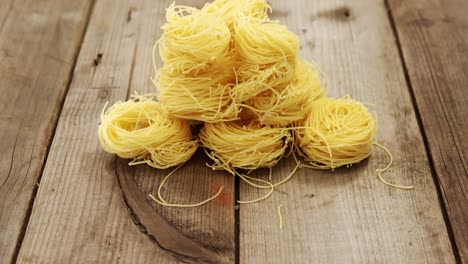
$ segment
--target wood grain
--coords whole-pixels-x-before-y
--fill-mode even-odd
[[[451,263],[455,262],[424,146],[410,98],[397,48],[383,1],[362,0],[358,1],[305,1],[272,1],[273,15],[301,37],[303,56],[316,61],[331,79],[330,95],[339,97],[349,93],[355,99],[368,103],[378,117],[380,128],[376,141],[390,148],[395,158],[394,166],[384,175],[389,181],[416,186],[412,191],[392,189],[378,181],[375,169],[387,165],[388,157],[381,151],[375,150],[370,159],[348,169],[340,169],[333,171],[300,170],[295,177],[265,202],[240,207],[240,263]],[[273,171],[277,180],[286,175],[293,167],[292,161],[285,160]],[[263,193],[241,184],[241,199],[248,200],[257,197]],[[279,230],[277,207],[284,203],[283,212],[284,228]],[[258,172],[257,176],[266,178],[267,172]]]
[[[0,114],[0,148],[3,152],[0,158],[0,263],[8,263],[15,259],[29,215],[29,209],[35,194],[47,152],[70,79],[70,75],[78,52],[88,17],[91,1],[48,1],[44,0],[8,1],[0,1],[0,103],[2,110]]]
[[[138,61],[135,56],[139,51],[141,37],[152,30],[144,26],[150,21],[160,19],[159,12],[165,8],[159,1],[129,1],[98,0],[95,5],[78,59],[70,89],[65,101],[44,171],[41,183],[32,212],[31,218],[18,259],[20,263],[152,263],[172,263],[177,262],[139,230],[139,226],[134,223],[124,201],[117,179],[117,169],[114,156],[106,153],[101,149],[97,135],[100,113],[106,101],[113,102],[126,99],[129,88],[135,78],[150,78],[149,74],[136,72],[140,63],[149,64],[150,59]]]
[[[414,1],[393,1],[389,2],[399,37],[403,56],[408,70],[408,74],[426,136],[429,149],[448,216],[461,262],[468,263],[468,172],[468,126],[467,122],[468,114],[467,106],[468,102],[468,18],[465,13],[468,8],[468,2],[459,0],[440,1],[436,0]]]

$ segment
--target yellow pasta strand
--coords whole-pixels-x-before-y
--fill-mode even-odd
[[[251,110],[258,115],[261,124],[284,126],[303,119],[311,112],[313,102],[318,99],[324,96],[325,92],[321,84],[321,77],[318,70],[313,64],[309,63],[305,60],[299,60],[296,67],[294,77],[285,88],[277,87],[272,87],[248,100],[242,106]]]
[[[299,49],[299,40],[297,36],[288,30],[286,26],[280,24],[276,21],[271,21],[248,16],[239,17],[235,22],[234,29],[235,34],[234,39],[235,47],[240,59],[244,62],[255,65],[267,65],[282,62],[292,62],[296,60]]]
[[[205,204],[211,201],[220,195],[223,189],[222,185],[217,193],[213,196],[201,202],[193,204],[186,204],[170,203],[165,200],[162,196],[161,191],[163,187],[166,182],[183,164],[181,164],[167,175],[166,176],[160,184],[158,190],[158,198],[156,198],[151,194],[149,194],[149,196],[152,200],[161,205],[167,207],[171,207],[188,208],[197,207]]]
[[[279,228],[282,229],[283,227],[283,220],[281,212],[281,208],[285,205],[281,204],[278,207],[279,223]]]
[[[231,32],[224,22],[218,17],[191,7],[172,5],[166,10],[166,17],[167,23],[161,27],[164,32],[159,41],[159,47],[160,55],[164,64],[172,70],[184,73],[195,72],[209,68],[211,64],[221,57],[225,56],[228,52],[231,41]]]
[[[239,63],[236,72],[237,79],[239,83],[232,89],[233,98],[238,102],[245,102],[262,93],[275,89],[283,89],[292,81],[296,74],[296,63],[291,63],[282,61],[271,65],[266,66],[244,63]]]
[[[264,200],[270,197],[274,191],[274,185],[267,181],[247,176],[247,175],[238,174],[236,173],[244,182],[255,187],[255,185],[250,182],[249,179],[265,183],[268,187],[270,190],[268,193],[263,196],[253,200],[248,201],[244,201],[238,200],[237,202],[240,204],[247,204],[256,203]]]
[[[202,10],[210,14],[212,14],[222,19],[232,32],[234,32],[234,24],[238,17],[245,16],[253,17],[261,19],[268,19],[268,11],[271,11],[271,7],[268,5],[266,0],[216,0],[211,3],[205,5]]]
[[[245,169],[249,170],[252,169],[273,167],[283,156],[291,140],[290,132],[285,129],[269,126],[263,126],[255,122],[244,124],[239,121],[231,121],[233,122],[205,123],[199,134],[200,140],[204,147],[208,148],[207,155],[215,162],[211,167],[214,169],[225,169],[233,174],[235,168]]]
[[[274,192],[275,188],[285,183],[291,179],[296,172],[299,167],[300,169],[300,165],[298,162],[297,164],[291,173],[283,179],[278,182],[273,184],[271,182],[256,178],[250,177],[244,174],[242,174],[236,171],[233,171],[233,174],[237,176],[246,183],[253,187],[260,189],[270,189],[270,191],[262,197],[249,201],[238,201],[238,203],[243,204],[247,204],[254,203],[267,199]],[[252,182],[251,180],[257,181],[266,184],[264,185],[260,185]],[[272,167],[270,167],[270,172]]]
[[[202,72],[196,75],[174,73],[164,65],[157,74],[156,81],[159,92],[159,99],[171,114],[177,117],[191,120],[195,120],[207,122],[214,122],[234,120],[237,119],[240,109],[232,99],[230,92],[234,84],[235,78],[233,70],[220,67],[215,68],[208,72]]]
[[[268,126],[263,126],[255,122],[245,124],[240,121],[235,121],[231,122],[224,122],[213,124],[206,123],[200,132],[200,140],[205,148],[205,152],[215,163],[209,166],[213,169],[223,169],[238,177],[248,184],[256,188],[263,189],[271,189],[265,195],[256,199],[249,201],[237,201],[241,204],[246,204],[255,203],[266,199],[273,193],[275,188],[290,180],[299,168],[299,164],[294,168],[292,172],[283,179],[276,183],[271,183],[267,181],[255,178],[240,173],[235,169],[242,169],[251,170],[261,168],[268,168],[271,170],[284,155],[292,139],[288,129]],[[252,182],[257,181],[263,183],[263,186]]]
[[[376,143],[373,144],[386,152],[390,158],[390,160],[386,167],[382,169],[377,169],[376,171],[378,175],[379,180],[383,183],[391,187],[392,187],[405,190],[409,190],[414,188],[414,186],[405,186],[392,183],[390,183],[383,178],[382,173],[383,173],[388,170],[393,163],[393,156],[389,150],[387,148],[380,144]]]
[[[357,163],[368,157],[370,155],[375,134],[377,130],[377,126],[372,116],[366,107],[360,103],[348,98],[322,98],[313,102],[310,115],[305,119],[298,123],[298,126],[305,128],[295,130],[296,142],[298,152],[305,160],[309,162],[311,167],[318,169],[333,169],[345,165]]]
[[[101,123],[98,129],[100,142],[105,151],[116,154],[120,157],[133,159],[128,165],[134,165],[143,163],[156,168],[163,169],[178,165],[188,160],[196,151],[198,144],[197,140],[193,139],[189,125],[187,121],[181,119],[170,117],[166,110],[157,102],[150,98],[136,95],[126,102],[116,102],[113,106],[108,109],[104,108],[101,114]]]

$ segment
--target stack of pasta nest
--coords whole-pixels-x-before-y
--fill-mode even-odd
[[[214,169],[223,169],[261,188],[273,188],[289,179],[292,174],[279,183],[275,184],[249,177],[243,172],[260,168],[273,168],[283,156],[293,153],[298,166],[322,169],[330,169],[359,162],[369,156],[376,131],[376,123],[366,107],[348,97],[335,99],[326,97],[327,81],[317,66],[298,55],[300,46],[298,37],[277,21],[269,19],[268,14],[271,9],[265,0],[216,0],[200,9],[184,6],[172,5],[166,9],[166,24],[162,25],[163,33],[153,50],[153,61],[158,50],[164,66],[156,71],[153,81],[159,94],[157,99],[136,95],[126,102],[118,102],[102,113],[99,134],[102,146],[107,151],[132,160],[131,165],[144,163],[160,169],[176,166],[185,163],[201,145],[213,162],[210,166]],[[204,124],[199,133],[193,133],[191,127],[194,123]],[[262,184],[253,183],[255,179]]]

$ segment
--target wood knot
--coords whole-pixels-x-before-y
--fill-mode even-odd
[[[137,9],[133,7],[132,7],[128,10],[127,15],[127,23],[131,23],[129,22],[133,19],[133,15],[134,13]]]
[[[343,6],[328,10],[326,10],[322,11],[317,14],[317,17],[322,18],[333,20],[340,22],[347,22],[353,20],[354,18],[353,14],[350,8],[346,6]]]
[[[95,66],[98,66],[100,63],[102,59],[103,55],[102,53],[98,53],[96,57],[93,62],[94,67]]]

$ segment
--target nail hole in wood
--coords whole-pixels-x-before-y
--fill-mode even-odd
[[[343,9],[345,10],[343,12],[345,17],[349,18],[350,16],[350,10],[348,8],[344,7]]]
[[[102,59],[103,55],[102,53],[98,53],[96,57],[93,62],[94,66],[98,66],[100,63]]]

